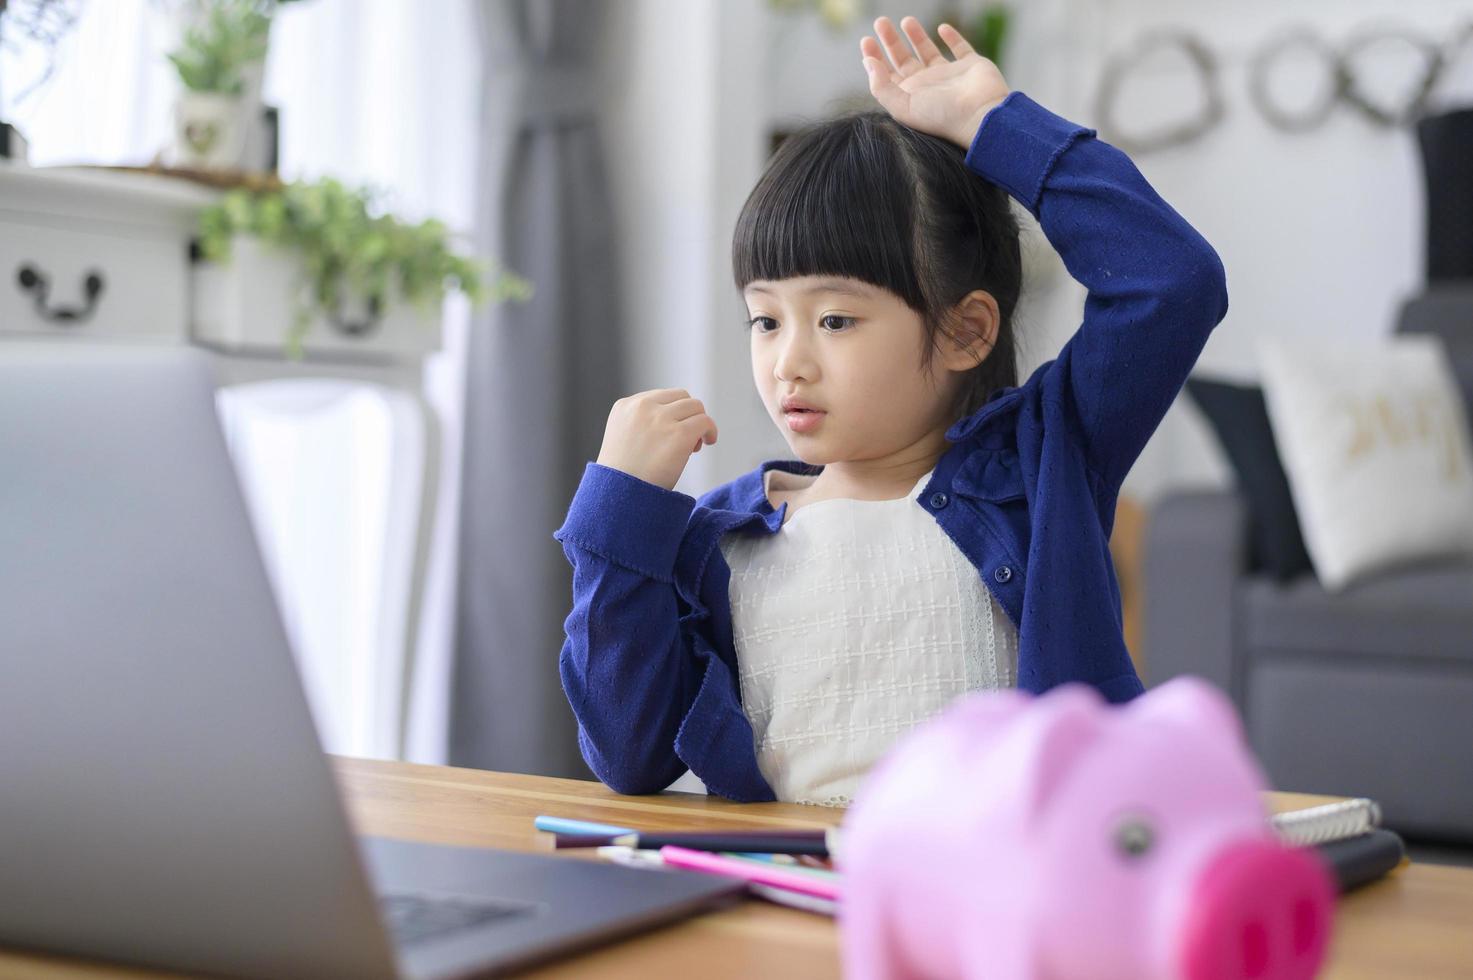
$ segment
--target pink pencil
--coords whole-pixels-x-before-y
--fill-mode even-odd
[[[734,860],[718,854],[665,845],[659,853],[667,865],[702,872],[732,877],[756,883],[774,886],[817,897],[836,901],[840,899],[840,888],[838,883],[787,870],[775,865]]]

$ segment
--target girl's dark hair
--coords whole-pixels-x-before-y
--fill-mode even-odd
[[[877,110],[843,116],[809,126],[783,140],[738,216],[733,243],[733,272],[739,292],[753,281],[812,275],[847,276],[890,291],[921,316],[927,338],[921,368],[928,367],[942,335],[952,336],[948,313],[969,291],[986,289],[998,302],[1000,323],[994,348],[982,363],[968,373],[956,409],[957,417],[968,416],[1000,389],[1018,384],[1012,320],[1021,285],[1019,228],[1005,192],[967,169],[959,146],[897,123],[887,112]]]

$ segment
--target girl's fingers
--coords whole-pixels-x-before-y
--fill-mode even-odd
[[[863,58],[869,80],[870,91],[880,105],[897,118],[901,118],[908,110],[910,96],[899,85],[896,78],[879,59],[872,57]]]
[[[918,58],[914,55],[889,18],[881,16],[874,23],[875,31],[888,56],[895,67],[895,71],[903,78],[921,69],[922,65]]]
[[[941,23],[938,28],[938,34],[947,45],[954,58],[959,60],[967,55],[975,53],[973,48],[963,35],[948,23]]]
[[[705,413],[705,408],[701,400],[691,397],[687,397],[669,403],[668,410],[673,416],[676,421],[682,421]]]
[[[690,434],[696,436],[697,442],[707,444],[715,444],[718,434],[715,422],[706,415],[699,415],[686,419],[681,422],[682,427]]]
[[[871,36],[867,35],[861,39],[862,62],[865,58],[873,59],[878,69],[887,79],[896,80],[889,64],[878,42]]]
[[[901,27],[915,49],[921,61],[927,66],[947,63],[947,59],[941,53],[919,20],[912,16],[905,16],[901,22]]]

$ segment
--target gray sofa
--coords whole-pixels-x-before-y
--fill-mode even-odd
[[[1418,837],[1473,842],[1473,561],[1442,561],[1385,572],[1331,596],[1308,573],[1285,583],[1248,569],[1248,516],[1244,499],[1234,490],[1193,490],[1168,493],[1155,504],[1147,524],[1143,565],[1143,644],[1148,685],[1185,672],[1205,676],[1229,692],[1243,715],[1249,739],[1275,788],[1372,797],[1381,802],[1388,826]],[[1398,331],[1437,333],[1444,338],[1473,416],[1473,283],[1431,290],[1402,307]]]

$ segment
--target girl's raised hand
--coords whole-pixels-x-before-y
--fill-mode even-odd
[[[717,440],[717,428],[701,401],[690,396],[686,389],[656,389],[621,398],[612,406],[597,463],[619,470],[650,483],[673,490],[691,455]]]
[[[878,40],[868,35],[861,40],[862,59],[869,78],[870,92],[897,121],[916,130],[943,137],[968,150],[984,116],[1011,92],[998,67],[990,60],[978,54],[956,29],[943,22],[937,31],[952,53],[954,60],[945,58],[915,16],[907,16],[901,19],[904,39],[888,17],[880,17],[873,23]]]

